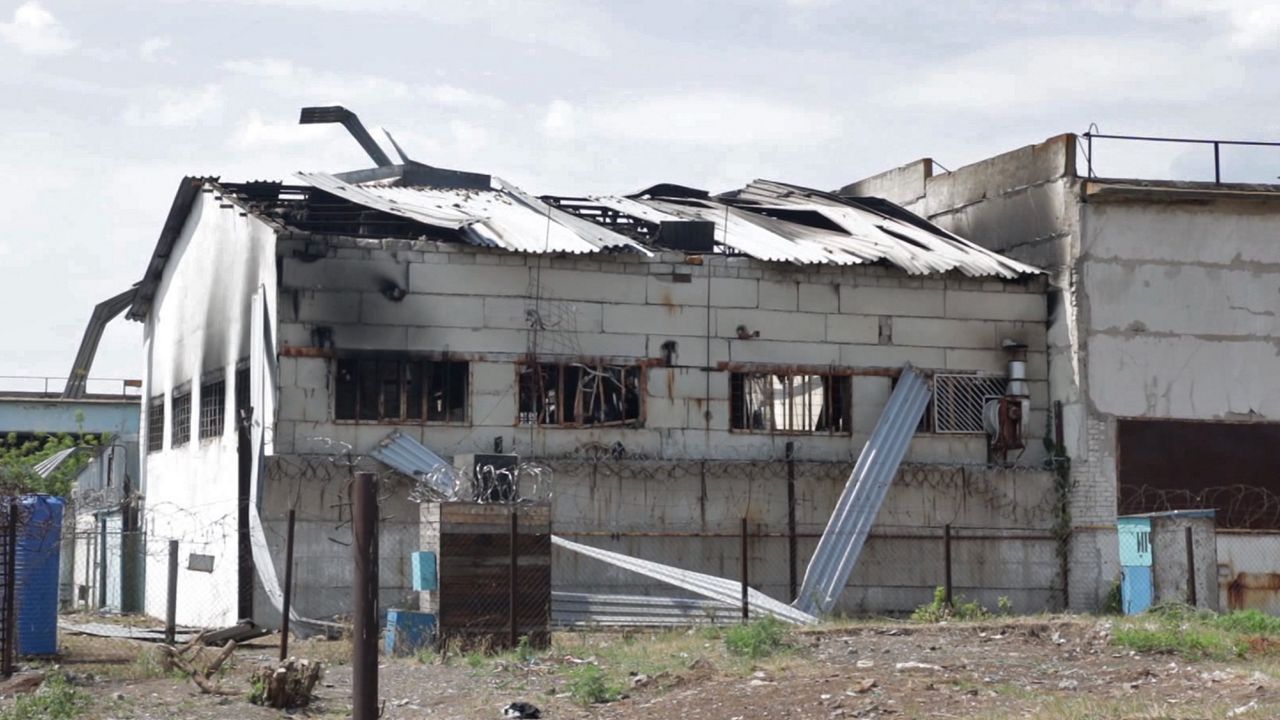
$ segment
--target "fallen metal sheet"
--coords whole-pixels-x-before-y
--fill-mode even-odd
[[[808,614],[828,614],[840,598],[890,486],[929,401],[929,387],[925,376],[908,365],[904,366],[896,386],[877,424],[862,451],[811,559],[798,595],[793,606]]]
[[[99,637],[136,640],[148,642],[165,642],[164,627],[154,628],[134,627],[102,623],[73,623],[65,621],[59,621],[58,626],[62,631]],[[199,628],[179,628],[175,633],[175,643],[186,643],[200,632]]]
[[[627,249],[647,255],[653,254],[632,239],[553,207],[498,178],[493,178],[494,189],[485,190],[401,185],[382,183],[354,184],[325,173],[301,172],[295,176],[314,187],[357,204],[410,219],[424,224],[458,231],[472,244],[498,247],[517,252],[540,253],[594,253],[608,250]]]
[[[553,591],[551,601],[553,626],[569,628],[588,627],[652,627],[734,623],[741,619],[741,606],[710,599],[557,592]],[[752,609],[751,614],[758,617],[760,611]]]
[[[456,475],[439,471],[443,469],[452,469],[449,463],[422,444],[396,430],[378,444],[371,453],[374,458],[405,475],[425,482],[443,500],[456,500]]]
[[[741,606],[741,583],[636,558],[570,541],[553,535],[552,540],[555,545],[629,571],[661,581],[722,603]],[[812,624],[818,621],[813,615],[780,602],[754,589],[748,589],[748,609],[754,608],[758,611],[795,624]]]
[[[32,467],[32,471],[41,478],[47,478],[78,451],[86,448],[79,446],[73,446],[56,452]]]

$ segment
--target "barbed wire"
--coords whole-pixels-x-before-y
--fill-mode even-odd
[[[1161,488],[1148,485],[1121,485],[1119,493],[1119,515],[1199,509],[1212,509],[1216,511],[1216,523],[1218,527],[1232,529],[1280,529],[1280,494],[1264,487],[1240,484],[1201,488],[1196,490]]]

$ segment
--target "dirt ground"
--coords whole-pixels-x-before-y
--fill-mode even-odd
[[[752,662],[727,653],[721,638],[704,630],[618,635],[575,633],[557,636],[552,649],[523,657],[463,655],[383,659],[379,680],[385,718],[498,718],[504,704],[520,699],[538,705],[546,718],[751,720],[757,718],[1213,718],[1280,718],[1280,656],[1266,654],[1248,659],[1190,662],[1173,655],[1137,653],[1111,644],[1109,619],[1057,617],[933,625],[875,622],[789,633],[788,648]],[[150,644],[63,634],[64,653],[59,663],[42,669],[63,672],[93,700],[79,717],[91,719],[280,718],[284,714],[247,703],[248,673],[278,652],[270,640],[238,651],[220,683],[229,695],[209,695],[161,667]],[[322,660],[329,666],[313,706],[291,713],[300,717],[347,717],[350,707],[349,645],[343,641],[294,642],[295,655]],[[605,668],[626,697],[614,702],[584,706],[570,696],[575,673],[586,664]],[[12,697],[0,701],[0,719],[13,704]]]

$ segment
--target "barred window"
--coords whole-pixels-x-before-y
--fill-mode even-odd
[[[381,422],[435,422],[457,424],[466,424],[469,381],[469,363],[463,361],[410,359],[382,356],[342,358],[337,361],[334,397],[334,419]]]
[[[518,422],[523,425],[563,426],[638,425],[642,420],[642,372],[639,366],[576,363],[554,364],[543,363],[518,365]]]
[[[202,384],[200,396],[199,437],[203,439],[214,438],[221,436],[225,425],[225,411],[226,389],[224,380],[218,380]]]
[[[165,416],[165,398],[164,394],[151,398],[148,407],[147,436],[147,452],[157,452],[163,449]]]
[[[179,447],[189,442],[191,433],[191,394],[189,389],[179,394],[175,393],[172,400],[173,406],[173,423],[171,447]]]
[[[939,374],[934,375],[931,407],[934,432],[949,434],[985,434],[985,427],[983,415],[986,404],[1001,397],[1006,393],[1007,379],[1001,376],[976,374]]]
[[[851,397],[852,382],[849,375],[817,374],[732,373],[730,379],[731,429],[758,432],[847,434],[852,431]]]

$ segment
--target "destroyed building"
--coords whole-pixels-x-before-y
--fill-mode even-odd
[[[300,615],[322,618],[348,609],[351,573],[349,475],[356,465],[382,471],[382,601],[389,606],[413,602],[408,563],[419,537],[415,479],[373,458],[400,442],[455,460],[479,453],[510,453],[547,469],[538,492],[551,502],[557,536],[717,575],[738,564],[740,520],[755,528],[753,586],[787,602],[904,363],[926,372],[933,396],[839,608],[846,611],[907,610],[929,599],[940,581],[943,525],[975,528],[956,556],[959,590],[993,604],[998,594],[1025,610],[1062,607],[1065,574],[1054,529],[1060,499],[1043,440],[1051,428],[1044,275],[1034,266],[992,252],[874,194],[850,197],[764,180],[722,195],[666,183],[624,196],[537,197],[490,175],[445,170],[371,153],[378,167],[346,173],[304,172],[287,182],[233,182],[210,177],[182,179],[128,316],[145,324],[143,431],[148,614],[164,615],[167,539],[180,540],[178,622],[203,625],[277,621],[284,515],[298,512],[295,607]],[[653,588],[572,556],[555,557],[556,590],[643,593]]]

